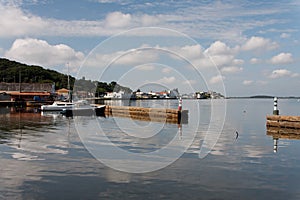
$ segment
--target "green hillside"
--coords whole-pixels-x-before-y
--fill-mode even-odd
[[[63,88],[67,88],[68,84],[68,75],[60,73],[56,71],[48,69],[44,69],[44,68],[40,66],[30,65],[23,64],[18,62],[9,60],[4,58],[0,58],[0,82],[5,82],[12,83],[14,82],[19,83],[19,77],[21,77],[21,83],[55,83],[56,89]],[[97,89],[96,91],[97,95],[107,92],[117,91],[123,90],[127,92],[131,92],[131,89],[120,85],[113,81],[109,84],[104,82],[92,81],[83,79],[77,80],[81,88],[77,88],[83,90],[93,88],[97,85]],[[70,86],[72,90],[75,81],[74,77],[70,76]]]

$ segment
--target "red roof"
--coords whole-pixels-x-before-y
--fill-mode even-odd
[[[50,92],[22,92],[14,91],[10,91],[5,93],[16,96],[18,95],[23,96],[50,96]]]

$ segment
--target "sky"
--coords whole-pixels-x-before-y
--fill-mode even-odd
[[[299,64],[300,46],[299,35],[300,1],[294,0],[279,1],[233,0],[216,1],[208,0],[199,1],[179,0],[152,1],[140,0],[75,0],[71,1],[55,0],[0,0],[0,57],[32,65],[38,65],[64,73],[69,73],[76,77],[108,82],[116,81],[135,90],[139,88],[148,88],[153,91],[157,85],[169,89],[178,88],[181,93],[214,90],[228,96],[270,95],[275,96],[300,96],[300,71]]]

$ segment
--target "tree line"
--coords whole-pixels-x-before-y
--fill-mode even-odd
[[[68,87],[68,75],[60,73],[54,70],[48,69],[44,69],[43,67],[34,65],[28,65],[14,61],[9,60],[4,58],[0,58],[0,69],[1,73],[0,78],[0,82],[15,83],[55,83],[55,89],[66,88]],[[114,92],[112,91],[118,92],[122,90],[127,93],[131,93],[132,91],[130,88],[119,85],[117,82],[113,81],[110,83],[88,80],[83,77],[81,79],[77,80],[73,76],[69,76],[70,89],[73,89],[74,84],[77,90],[82,90],[86,91],[93,90],[96,94],[96,96],[100,96],[107,92]],[[75,80],[76,80],[76,84],[75,85]]]

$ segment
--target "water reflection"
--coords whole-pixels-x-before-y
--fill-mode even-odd
[[[11,113],[11,110],[6,108],[0,109],[0,174],[0,199],[129,199],[185,199],[254,199],[299,199],[300,161],[299,157],[300,145],[300,140],[290,136],[289,140],[283,136],[266,134],[265,115],[273,110],[272,100],[230,100],[225,126],[215,146],[205,158],[199,160],[199,152],[208,130],[208,123],[210,119],[208,102],[201,101],[199,122],[194,118],[196,109],[192,104],[185,106],[189,107],[191,119],[188,124],[179,125],[175,124],[167,124],[163,133],[154,138],[147,140],[137,139],[125,134],[120,134],[113,118],[81,117],[86,136],[98,145],[105,145],[105,140],[89,134],[89,124],[91,120],[97,120],[107,132],[112,142],[124,150],[135,152],[148,152],[159,148],[169,142],[171,137],[182,141],[186,138],[191,130],[190,126],[195,124],[199,125],[193,143],[177,161],[162,170],[141,174],[122,173],[107,167],[93,158],[81,143],[74,126],[74,119],[63,117],[59,114],[23,113]],[[293,112],[299,111],[299,102],[296,106],[287,102],[283,102],[282,107]],[[273,138],[278,138],[279,153],[274,156],[273,149]],[[123,123],[125,129],[130,132],[131,127],[126,127],[129,119],[123,118],[118,122]],[[140,126],[146,126],[147,122],[137,122]],[[236,140],[236,130],[239,134]],[[145,133],[148,128],[144,128]],[[110,155],[109,159],[113,159]]]
[[[279,143],[279,139],[286,140],[300,140],[300,131],[299,129],[287,128],[268,127],[267,127],[266,135],[271,136],[273,139],[273,149],[274,153],[277,153],[278,151]]]
[[[43,116],[35,109],[28,109],[7,108],[1,109],[0,122],[1,120],[0,129],[0,143],[9,145],[10,147],[15,148],[22,150],[22,152],[17,152],[12,155],[12,158],[23,160],[38,160],[43,159],[34,154],[41,153],[50,153],[67,154],[68,138],[70,131],[70,124],[66,124],[65,123],[63,127],[59,127],[64,123],[64,120],[58,120],[50,116]],[[66,134],[56,135],[56,129],[67,129]]]

